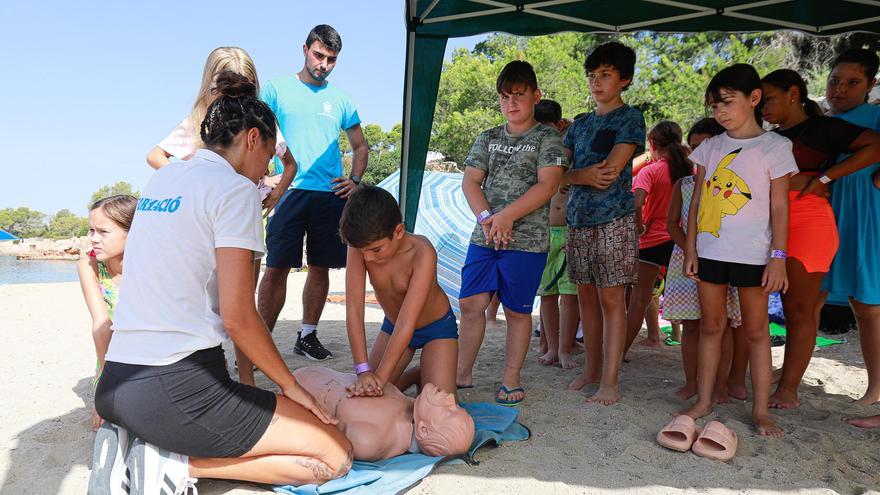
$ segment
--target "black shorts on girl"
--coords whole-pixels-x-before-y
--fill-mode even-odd
[[[233,381],[229,376],[222,348],[220,346],[195,352],[173,364],[161,366],[136,365],[107,361],[96,390],[95,407],[104,420],[123,427],[136,436],[159,447],[184,455],[207,458],[226,457],[239,457],[251,450],[265,433],[274,414],[277,399],[274,393]]]
[[[703,258],[698,258],[698,276],[701,281],[716,284],[725,284],[735,287],[762,287],[762,280],[766,265],[757,265],[720,261]]]
[[[640,262],[648,263],[660,267],[668,267],[673,249],[675,245],[671,240],[655,246],[639,249],[638,257]]]

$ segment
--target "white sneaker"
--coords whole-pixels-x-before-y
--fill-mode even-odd
[[[130,473],[131,483],[131,495],[183,495],[189,493],[198,495],[198,491],[195,486],[197,480],[189,476],[188,463],[188,457],[159,448],[136,437],[133,442],[125,461]]]
[[[130,435],[125,429],[105,421],[96,433],[92,467],[87,494],[92,495],[129,495],[129,483],[125,460],[130,441]]]

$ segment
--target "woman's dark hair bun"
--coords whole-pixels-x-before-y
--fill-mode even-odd
[[[216,76],[214,87],[212,90],[215,94],[232,98],[239,98],[248,96],[257,97],[257,92],[256,85],[247,78],[242,75],[232,71],[224,71]]]

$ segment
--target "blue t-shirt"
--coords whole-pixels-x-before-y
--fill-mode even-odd
[[[616,144],[636,144],[635,156],[643,152],[645,148],[646,131],[644,117],[640,111],[628,105],[624,105],[604,115],[597,115],[594,111],[576,120],[569,128],[564,140],[564,146],[573,150],[573,158],[572,169],[580,169],[597,164],[605,160]],[[567,222],[570,227],[591,227],[604,224],[634,212],[634,201],[631,189],[632,179],[632,156],[622,171],[609,188],[602,190],[583,185],[572,185],[568,203]]]
[[[361,123],[356,108],[348,95],[329,83],[323,86],[314,86],[301,82],[296,74],[271,80],[261,88],[260,97],[275,113],[281,131],[298,166],[292,187],[299,189],[319,191],[332,191],[332,179],[342,176],[342,165],[339,147],[339,131],[348,129]]]

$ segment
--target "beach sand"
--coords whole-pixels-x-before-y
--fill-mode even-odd
[[[775,413],[787,436],[779,441],[755,436],[749,421],[749,402],[718,406],[710,419],[719,419],[738,433],[740,440],[737,456],[725,465],[689,454],[664,450],[653,441],[657,432],[681,406],[673,394],[683,381],[678,348],[635,348],[621,374],[623,401],[612,407],[586,405],[583,398],[594,389],[571,393],[565,387],[579,372],[541,366],[534,348],[529,354],[523,374],[527,397],[521,409],[521,422],[532,430],[532,439],[478,452],[479,466],[458,465],[442,466],[409,493],[419,494],[484,493],[534,494],[629,493],[663,494],[674,493],[821,493],[862,494],[880,488],[880,430],[859,430],[842,423],[843,416],[877,414],[878,408],[851,403],[866,389],[866,377],[856,334],[850,332],[846,343],[817,351],[807,374],[800,409]],[[77,283],[0,286],[0,327],[4,345],[0,346],[0,395],[0,494],[85,493],[94,442],[89,420],[93,401],[90,385],[94,364],[89,318]],[[463,395],[466,401],[491,401],[500,379],[503,356],[503,322],[489,329],[475,371],[476,388]],[[283,356],[291,368],[315,364],[291,352],[301,313],[299,298],[305,273],[291,274],[287,303],[275,334]],[[327,303],[320,329],[321,340],[337,356],[327,365],[346,372],[352,369],[344,326],[344,303]],[[202,480],[197,484],[201,495],[265,493],[264,487],[250,484]],[[373,304],[366,311],[368,339],[374,338],[383,313]],[[331,293],[342,294],[344,271],[332,272]],[[775,366],[781,362],[782,348],[773,349]],[[263,375],[257,374],[258,385],[273,389]]]

